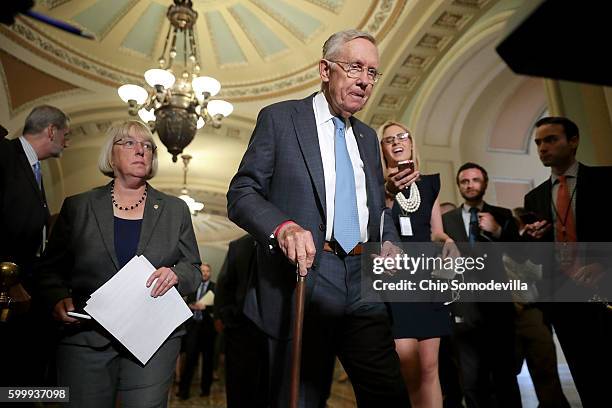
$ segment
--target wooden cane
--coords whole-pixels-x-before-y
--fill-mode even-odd
[[[299,399],[300,377],[301,359],[302,341],[303,321],[304,315],[305,293],[306,289],[305,280],[306,276],[301,276],[299,272],[299,266],[298,264],[297,275],[297,281],[295,295],[295,317],[293,331],[293,336],[291,362],[290,404],[290,408],[298,408]]]

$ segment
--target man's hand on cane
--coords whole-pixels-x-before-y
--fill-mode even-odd
[[[300,276],[306,276],[314,261],[316,251],[311,232],[304,229],[296,223],[290,222],[281,227],[277,234],[276,238],[279,246],[291,263],[298,265],[298,269]]]

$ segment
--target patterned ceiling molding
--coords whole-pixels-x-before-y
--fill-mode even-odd
[[[482,9],[486,6],[487,6],[490,1],[491,0],[454,0],[453,3],[455,5],[474,8],[478,9]]]
[[[15,42],[33,52],[39,56],[46,59],[50,59],[56,64],[72,72],[104,84],[115,87],[119,84],[138,81],[142,82],[142,79],[119,72],[115,67],[108,67],[93,61],[89,58],[80,55],[72,51],[68,51],[65,47],[57,44],[55,40],[49,38],[24,19],[17,17],[14,24],[9,28],[0,25],[0,32],[8,37]]]
[[[391,18],[393,23],[405,5],[406,1],[386,0],[376,2],[375,9],[365,26],[364,30],[376,36],[379,42],[383,38],[390,27],[386,24],[395,13],[395,18]],[[385,29],[381,30],[383,23]]]
[[[376,94],[364,118],[372,127],[376,128],[386,121],[399,118],[403,113],[420,86],[426,79],[436,62],[440,61],[456,40],[471,27],[474,23],[493,3],[489,0],[455,0],[452,4],[442,5],[437,17],[421,30],[422,34],[412,40],[412,44],[402,48],[406,56],[400,59],[402,63],[395,66],[383,75],[383,80],[377,83]],[[394,95],[393,99],[389,95]]]
[[[460,30],[465,26],[472,16],[470,15],[463,15],[455,13],[449,12],[443,12],[438,19],[434,24],[434,26],[445,29]]]
[[[111,65],[106,61],[99,61],[74,49],[69,43],[65,44],[38,28],[36,24],[18,16],[14,25],[9,28],[0,25],[0,32],[13,41],[42,57],[67,70],[108,86],[116,87],[124,83],[131,83],[144,84],[142,73],[133,73],[119,67]],[[273,98],[296,92],[316,86],[319,80],[318,69],[318,59],[305,66],[276,77],[259,79],[244,83],[237,82],[233,83],[223,82],[223,87],[219,97],[224,98],[232,102],[247,101],[263,98]],[[355,28],[367,31],[376,37],[378,41],[382,41],[389,31],[396,23],[399,16],[406,5],[407,0],[373,0],[372,5],[365,13],[363,19]],[[344,5],[344,1],[329,1],[325,3],[334,10],[338,10]]]
[[[48,9],[52,9],[62,5],[63,4],[70,2],[72,0],[45,0],[44,3]]]
[[[341,0],[305,0],[311,3],[331,11],[337,14],[342,8],[345,1]]]

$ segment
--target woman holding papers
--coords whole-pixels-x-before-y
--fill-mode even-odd
[[[41,268],[39,281],[41,295],[53,310],[53,317],[63,324],[63,333],[57,352],[58,381],[60,386],[70,386],[70,406],[113,407],[118,396],[124,406],[165,407],[180,346],[180,337],[184,332],[183,328],[175,330],[146,363],[142,364],[96,321],[69,316],[68,312],[77,311],[82,313],[89,296],[108,281],[135,256],[141,255],[157,269],[142,281],[143,296],[161,297],[175,286],[181,295],[193,294],[200,280],[199,266],[200,259],[189,211],[184,201],[155,190],[146,182],[155,175],[157,168],[157,149],[148,126],[136,121],[126,121],[110,128],[99,158],[98,166],[101,172],[113,179],[109,184],[66,199],[50,238]],[[149,338],[143,332],[143,344]],[[155,322],[159,316],[150,316]],[[131,310],[125,310],[126,317]]]

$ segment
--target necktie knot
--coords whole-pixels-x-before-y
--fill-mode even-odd
[[[558,181],[560,185],[566,183],[566,176],[564,175],[562,175],[558,177]]]
[[[333,122],[337,133],[341,135],[344,135],[345,123],[343,119],[337,116],[334,116],[332,119]]]

